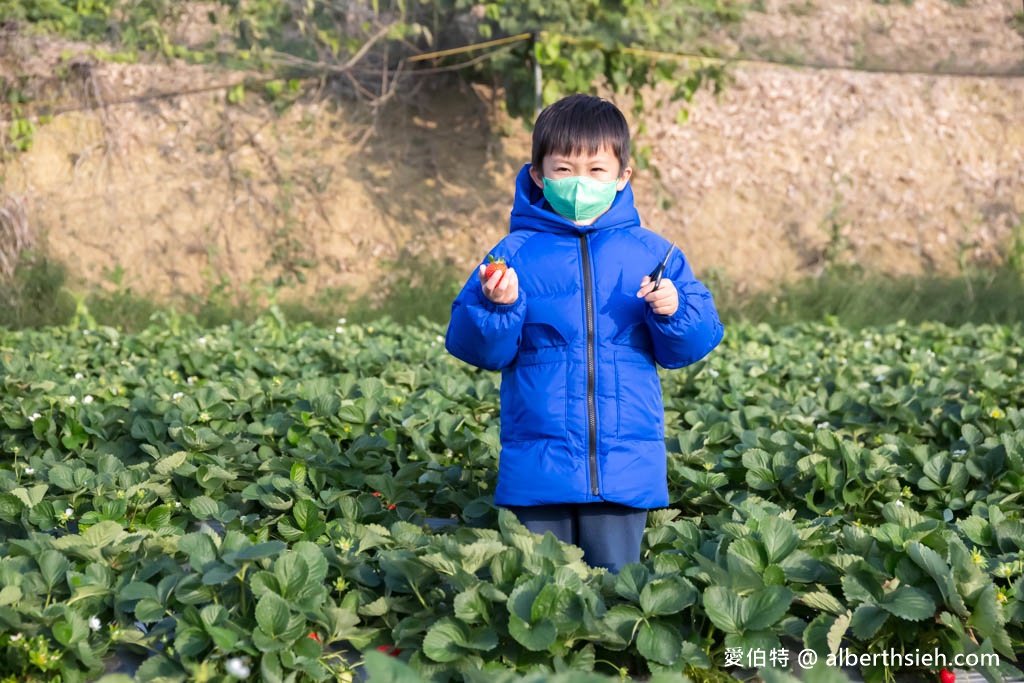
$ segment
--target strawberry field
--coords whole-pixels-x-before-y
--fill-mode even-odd
[[[446,355],[440,325],[295,325],[271,313],[252,324],[203,329],[168,314],[137,335],[88,326],[0,333],[0,681],[97,680],[114,662],[134,657],[138,681],[343,680],[364,657],[374,680],[597,681],[617,678],[727,680],[731,653],[814,650],[823,658],[840,650],[999,654],[1002,664],[976,667],[989,680],[1020,676],[1014,653],[1024,650],[1024,429],[1021,327],[894,326],[857,332],[822,323],[779,328],[730,325],[723,343],[704,363],[664,373],[671,507],[650,514],[642,561],[614,576],[587,568],[578,549],[531,535],[491,502],[498,454],[498,374],[476,370]],[[936,679],[939,668],[866,665],[851,672],[871,681]],[[770,681],[793,681],[794,660],[752,672]],[[807,680],[845,680],[846,672],[821,668],[800,674]]]

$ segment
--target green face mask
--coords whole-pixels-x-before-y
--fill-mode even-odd
[[[570,176],[558,179],[544,178],[543,196],[557,213],[573,221],[586,221],[598,216],[609,208],[613,201],[617,192],[617,180],[602,182],[586,176]]]

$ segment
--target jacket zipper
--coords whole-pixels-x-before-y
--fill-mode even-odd
[[[596,496],[600,495],[597,455],[597,429],[595,389],[595,334],[593,310],[593,298],[589,248],[587,233],[582,233],[580,237],[582,260],[587,343],[587,401],[588,447],[591,494]]]

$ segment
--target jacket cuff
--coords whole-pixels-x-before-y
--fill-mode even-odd
[[[511,314],[517,311],[523,305],[524,297],[523,293],[520,289],[516,301],[509,304],[500,304],[492,301],[481,295],[481,305],[486,311],[503,315]]]

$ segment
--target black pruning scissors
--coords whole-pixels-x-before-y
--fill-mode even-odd
[[[676,245],[672,243],[669,248],[669,249],[662,260],[649,275],[649,277],[655,284],[653,291],[659,288],[666,265]]]

